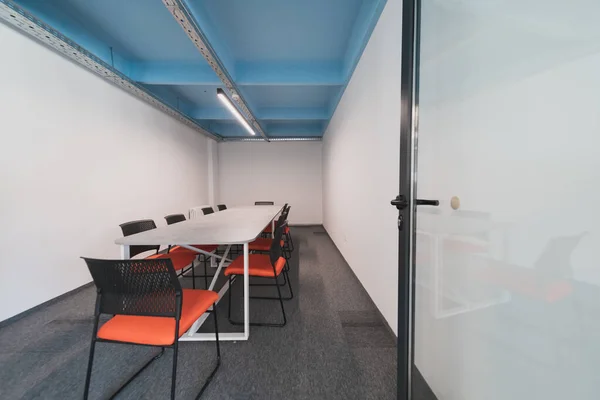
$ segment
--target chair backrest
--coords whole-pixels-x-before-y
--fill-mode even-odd
[[[149,219],[144,220],[140,220],[127,222],[120,225],[122,232],[124,236],[128,236],[156,228],[156,225],[153,220]],[[153,251],[158,252],[160,245],[133,245],[129,247],[130,258],[134,256],[147,251]]]
[[[186,218],[184,214],[173,214],[165,216],[165,219],[168,225],[174,224],[180,222],[186,221]]]
[[[227,209],[227,206],[224,204],[219,204],[218,206],[217,204],[218,211],[222,211]]]
[[[281,256],[282,258],[282,248],[281,243],[283,230],[283,226],[276,226],[274,237],[271,244],[269,253],[271,264],[274,266]]]
[[[155,316],[179,318],[182,304],[182,289],[170,259],[118,260],[105,260],[84,258],[96,286],[98,294],[96,309],[96,314]]]
[[[206,215],[214,213],[214,209],[211,207],[206,207],[202,208],[202,211],[204,215]]]
[[[272,201],[257,201],[256,200],[255,205],[274,205],[274,202]]]

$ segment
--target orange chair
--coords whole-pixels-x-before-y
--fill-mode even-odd
[[[162,356],[165,348],[173,348],[173,362],[171,384],[171,399],[175,398],[177,360],[179,338],[206,312],[212,312],[215,325],[217,360],[215,367],[200,390],[197,398],[202,394],[214,376],[220,365],[220,351],[216,309],[217,293],[206,290],[182,289],[170,258],[141,259],[131,260],[101,260],[84,258],[97,288],[97,294],[94,325],[85,384],[84,399],[88,398],[96,342],[104,342],[161,347],[161,351],[144,365],[111,396],[112,399],[155,360]],[[99,319],[101,314],[114,315],[99,328]]]
[[[205,288],[208,289],[208,277],[214,277],[214,275],[209,275],[207,271],[207,265],[209,258],[206,254],[195,252],[195,251],[178,246],[170,247],[169,246],[168,253],[173,253],[186,252],[191,253],[197,256],[199,261],[203,263],[204,267],[204,275],[196,275],[194,269],[192,269],[192,276],[183,276],[187,278],[189,277],[193,279],[193,288],[195,288],[195,281],[196,277],[204,277],[205,284]],[[172,214],[164,217],[168,225],[170,225],[181,222],[186,221],[186,218],[184,214]],[[194,245],[194,247],[209,253],[216,252],[218,245]]]
[[[283,301],[293,298],[293,294],[289,278],[284,268],[287,260],[282,255],[281,239],[282,233],[282,227],[278,227],[275,232],[275,236],[268,254],[249,254],[249,277],[271,278],[275,281],[273,285],[277,288],[278,297],[269,297],[249,296],[253,299],[279,300],[283,318],[283,323],[264,323],[250,322],[250,325],[257,326],[265,326],[284,327],[287,321]],[[229,300],[228,317],[230,322],[234,325],[242,325],[244,323],[232,320],[231,315],[232,291],[233,278],[237,276],[243,277],[244,271],[244,262],[243,255],[235,259],[225,270],[224,274],[229,277]],[[290,296],[286,298],[282,297],[281,290],[277,282],[279,275],[283,273],[285,277],[286,275]]]
[[[194,274],[194,261],[198,255],[193,252],[185,252],[159,253],[160,245],[134,245],[129,247],[130,257],[133,257],[144,252],[151,251],[156,251],[153,255],[146,257],[148,259],[163,259],[167,258],[171,259],[174,268],[180,276],[191,270]],[[156,225],[152,219],[125,222],[127,223],[120,224],[123,235],[128,236],[156,228]],[[195,288],[195,282],[193,287]]]

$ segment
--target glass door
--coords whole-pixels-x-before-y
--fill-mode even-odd
[[[600,398],[600,25],[600,2],[596,0],[421,0],[417,26],[420,37],[415,48],[416,90],[414,105],[419,117],[413,131],[414,198],[439,200],[439,207],[413,206],[414,311],[413,332],[413,398],[427,398],[416,379],[422,379],[438,400],[594,400]]]

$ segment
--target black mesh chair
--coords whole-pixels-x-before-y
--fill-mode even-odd
[[[204,215],[212,214],[214,213],[214,209],[211,207],[204,207],[203,206],[202,211]]]
[[[269,278],[275,280],[273,285],[277,288],[278,297],[254,296],[250,296],[251,299],[279,300],[283,319],[281,323],[250,322],[250,325],[257,326],[262,326],[283,327],[287,322],[281,289],[277,283],[277,279],[282,272],[286,276],[290,293],[289,299],[293,297],[291,286],[285,268],[286,261],[282,254],[282,227],[278,227],[270,249],[269,254],[249,254],[249,277]],[[241,276],[243,280],[244,268],[244,262],[243,255],[235,259],[226,269],[224,274],[229,277],[229,300],[228,317],[231,324],[236,325],[243,325],[243,322],[236,321],[231,318],[231,309],[233,285],[233,276]]]
[[[227,206],[224,204],[219,204],[218,206],[217,204],[218,211],[222,211],[227,209]]]
[[[256,200],[255,205],[274,205],[274,202],[272,201],[257,201]]]
[[[124,236],[128,236],[153,229],[155,229],[156,225],[154,221],[150,219],[131,221],[119,225],[121,229]],[[129,247],[130,258],[140,254],[149,251],[154,251],[156,255],[161,247],[158,245],[133,245]]]
[[[174,224],[180,222],[186,221],[186,218],[184,214],[172,214],[164,217],[168,225]]]
[[[179,338],[206,312],[213,312],[216,340],[217,361],[215,367],[200,390],[198,397],[202,394],[214,376],[220,365],[220,350],[216,310],[217,293],[205,290],[182,289],[170,259],[116,260],[101,260],[84,258],[97,288],[95,315],[85,384],[84,399],[88,399],[96,342],[102,342],[160,347],[161,351],[146,363],[110,397],[113,398],[153,362],[164,354],[165,348],[173,348],[173,360],[171,384],[171,399],[175,398],[177,360]],[[113,315],[110,319],[99,328],[100,314]]]
[[[204,278],[205,288],[208,289],[208,278],[214,277],[214,275],[209,275],[207,269],[207,265],[209,261],[209,256],[203,253],[194,252],[194,251],[177,246],[176,251],[187,251],[192,253],[198,256],[199,262],[203,263],[204,267],[204,274],[196,275],[195,271],[196,270],[192,269],[192,276],[184,275],[184,277],[193,279],[193,286],[195,289],[195,279],[198,277]],[[172,214],[164,217],[168,225],[170,225],[181,222],[186,221],[186,218],[184,214]],[[195,245],[192,247],[195,247],[206,252],[211,253],[216,251],[218,247],[217,245]]]
[[[273,242],[276,239],[271,239],[269,234],[269,237],[260,237],[249,243],[249,251],[256,253],[269,253]],[[285,206],[275,224],[276,227],[281,227],[283,232],[285,232],[287,221],[287,215],[286,210]],[[283,241],[284,245],[282,248],[282,256],[286,259],[285,270],[287,273],[289,270],[289,261],[292,255],[286,250],[285,241]],[[279,277],[276,283],[280,286],[285,286],[288,280],[287,274],[283,274],[283,282],[279,282]],[[249,286],[273,286],[276,284],[270,283],[250,283]],[[290,287],[291,294],[288,298],[284,298],[284,300],[290,300],[294,297]]]
[[[291,258],[291,254],[294,250],[294,246],[291,234],[291,230],[287,221],[291,207],[292,206],[287,206],[286,215],[286,226],[284,230],[284,241],[285,245],[284,246],[284,250],[288,252]]]
[[[175,246],[173,252],[171,246],[168,247],[167,253],[163,254],[159,254],[160,245],[133,245],[129,247],[130,257],[132,257],[148,251],[153,251],[156,253],[145,258],[147,259],[168,258],[172,261],[174,268],[178,273],[179,275],[183,275],[191,270],[194,275],[194,261],[197,257],[196,253],[189,251],[179,251],[177,246]],[[126,222],[120,225],[122,231],[124,236],[128,236],[156,228],[156,225],[154,221],[150,219]]]

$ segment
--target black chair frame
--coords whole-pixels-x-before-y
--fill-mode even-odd
[[[195,289],[196,278],[204,278],[205,285],[205,289],[208,289],[208,278],[214,277],[214,273],[213,275],[208,274],[208,269],[207,267],[209,258],[206,254],[198,253],[198,262],[203,264],[204,268],[204,274],[196,275],[194,267],[191,269],[192,275],[188,275],[180,274],[180,276],[193,279],[192,284],[193,288]],[[171,214],[164,217],[168,225],[170,225],[181,222],[186,221],[186,218],[184,214]],[[169,246],[166,253],[170,252],[171,246]],[[189,272],[188,268],[185,272]]]
[[[275,283],[271,285],[276,287],[278,295],[277,297],[253,296],[248,296],[252,299],[279,300],[282,313],[282,323],[262,322],[249,322],[249,325],[254,326],[281,327],[285,326],[287,322],[287,319],[280,286],[276,283],[278,277],[275,265],[277,261],[282,255],[282,250],[279,242],[280,242],[282,234],[282,227],[278,227],[276,230],[275,235],[269,254],[270,262],[273,269],[274,278],[263,277],[266,279],[274,279]],[[233,275],[229,275],[229,289],[228,316],[229,322],[233,325],[243,325],[245,323],[231,319],[231,311],[233,282],[234,282]],[[293,298],[293,294],[289,278],[287,275],[287,271],[285,269],[280,272],[286,276],[290,293],[289,299]]]
[[[160,347],[161,351],[147,362],[110,396],[110,400],[116,396],[154,361],[158,359],[164,354],[165,348],[173,348],[173,361],[171,383],[171,400],[175,400],[176,379],[179,338],[179,325],[181,314],[183,291],[179,282],[171,261],[167,259],[137,260],[103,260],[83,258],[87,264],[97,287],[97,293],[92,336],[83,399],[88,400],[96,342],[100,342],[155,347]],[[102,314],[117,315],[133,315],[170,317],[175,318],[174,344],[168,346],[157,346],[101,339],[97,337],[99,319]],[[165,297],[163,291],[171,289],[174,296],[172,304],[162,299],[149,304],[144,301],[144,305],[137,310],[129,311],[127,304],[131,305],[137,295],[147,296],[153,294],[152,290],[163,289],[159,296]],[[221,364],[221,358],[216,307],[214,303],[211,310],[206,310],[214,315],[217,359],[216,365],[197,395],[196,400],[200,397],[214,377]],[[138,271],[133,273],[133,267],[142,267],[146,266],[160,266],[147,273]],[[131,275],[137,275],[137,281],[133,283],[133,278],[125,276],[128,272]],[[145,288],[143,284],[143,275],[149,275]],[[123,289],[120,294],[116,288]]]
[[[280,226],[285,230],[287,215],[285,205],[284,209],[280,216],[277,220],[275,224],[276,228]],[[291,257],[291,253],[285,250],[285,245],[281,252],[286,260],[285,272],[289,272],[289,260]],[[276,280],[276,284],[282,287],[286,285],[288,281],[289,275],[287,274],[283,274],[283,282],[279,282],[279,276]],[[275,284],[271,283],[249,283],[249,286],[275,286]],[[293,299],[293,293],[290,286],[290,291],[291,295],[282,299],[289,300]],[[255,253],[264,253],[259,251],[255,251]],[[258,278],[257,276],[253,278]]]

